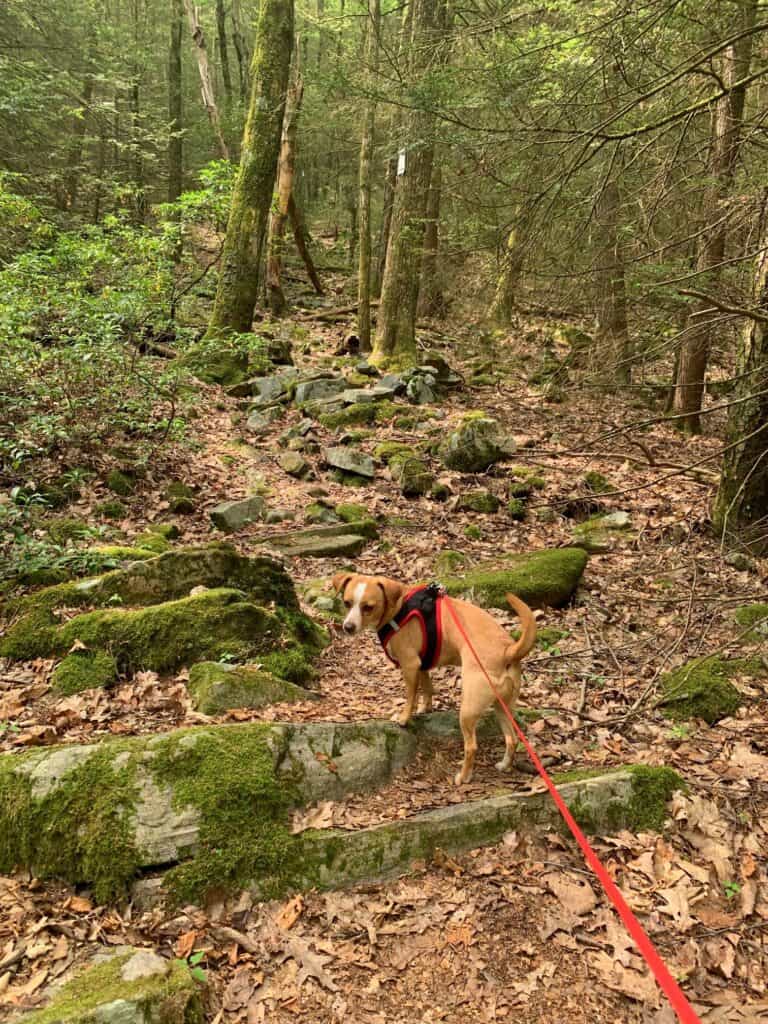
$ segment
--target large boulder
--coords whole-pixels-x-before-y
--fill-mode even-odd
[[[330,466],[344,472],[367,478],[373,478],[375,474],[374,461],[367,455],[352,448],[343,446],[326,448],[323,453],[326,463]]]
[[[518,596],[533,608],[558,607],[566,603],[574,593],[587,563],[588,556],[581,548],[565,549],[546,549],[528,554],[513,554],[504,556],[492,564],[480,566],[460,576],[450,577],[442,581],[450,595],[464,597],[482,606],[509,610],[505,595],[510,592]]]
[[[189,967],[184,960],[168,960],[149,950],[128,947],[92,964],[58,989],[47,1007],[22,1017],[24,1024],[199,1024],[203,1019],[202,995],[205,986],[193,977]]]
[[[298,406],[306,402],[323,400],[340,396],[347,388],[347,381],[342,377],[325,378],[303,381],[296,386],[294,399]]]
[[[514,452],[516,447],[513,440],[502,435],[497,421],[482,414],[470,414],[464,418],[457,429],[450,434],[441,450],[441,456],[447,468],[467,473],[476,473],[483,472],[496,463],[510,457]]]
[[[742,695],[731,680],[739,677],[764,679],[766,670],[760,658],[744,659],[728,659],[717,656],[708,656],[691,660],[662,676],[660,702],[663,714],[673,720],[702,719],[711,725],[734,714],[743,703]]]

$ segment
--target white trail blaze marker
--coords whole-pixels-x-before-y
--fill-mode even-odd
[[[406,168],[406,153],[405,149],[401,149],[398,153],[397,174],[398,177],[404,175]]]

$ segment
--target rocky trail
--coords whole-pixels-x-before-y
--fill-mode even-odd
[[[59,538],[63,557],[53,573],[4,580],[0,657],[0,953],[0,1016],[39,1010],[38,1024],[61,1018],[49,1003],[56,985],[107,952],[121,953],[100,967],[109,999],[63,988],[60,1004],[134,1006],[127,1018],[105,1010],[99,1021],[140,1020],[150,1002],[162,1020],[362,1022],[557,1021],[671,1021],[651,978],[555,816],[521,750],[511,776],[495,769],[502,743],[494,722],[483,730],[474,782],[459,791],[451,783],[462,748],[455,720],[460,684],[455,670],[436,672],[435,711],[404,732],[387,720],[403,699],[399,673],[384,658],[374,635],[345,639],[328,578],[346,565],[411,581],[436,579],[492,610],[510,631],[516,627],[502,594],[512,588],[539,610],[539,643],[525,665],[521,718],[539,753],[595,835],[595,846],[705,1022],[768,1020],[766,817],[768,798],[765,566],[738,552],[723,553],[706,530],[718,442],[682,439],[648,407],[648,388],[622,406],[566,385],[565,342],[539,357],[551,325],[531,317],[507,340],[464,329],[448,348],[441,333],[424,340],[424,366],[412,375],[381,375],[355,355],[337,355],[341,330],[320,322],[287,323],[276,336],[274,368],[254,379],[199,386],[192,436],[165,450],[143,475],[105,451],[103,471],[67,508],[39,520],[40,534]],[[134,946],[161,956],[135,960]]]

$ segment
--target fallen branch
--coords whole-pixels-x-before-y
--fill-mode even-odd
[[[706,293],[693,289],[682,289],[678,290],[679,295],[690,296],[708,302],[715,308],[721,311],[748,318],[761,323],[768,323],[768,314],[760,312],[756,310],[733,304],[726,303]],[[703,315],[708,311],[698,311],[695,315]]]

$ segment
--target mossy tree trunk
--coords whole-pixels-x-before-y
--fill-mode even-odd
[[[718,533],[725,538],[732,534],[760,555],[768,553],[768,321],[755,319],[748,322],[744,330],[737,373],[738,385],[729,414],[728,441],[730,447],[725,454],[719,488],[713,515],[713,522]],[[761,245],[755,268],[754,290],[757,312],[768,318],[768,190],[763,195]]]
[[[376,103],[372,95],[367,101],[362,131],[359,170],[358,230],[359,242],[358,269],[358,334],[361,352],[369,352],[371,348],[371,315],[370,311],[371,289],[371,193]],[[380,0],[369,0],[366,27],[365,64],[369,75],[374,76],[377,69],[380,26]]]
[[[631,383],[631,353],[627,319],[625,269],[620,231],[621,193],[617,180],[612,178],[605,183],[596,206],[596,220],[601,237],[600,256],[601,267],[598,284],[597,329],[590,355],[591,369],[596,378],[607,386]]]
[[[173,202],[180,196],[183,186],[183,141],[182,137],[183,113],[182,62],[182,44],[184,9],[181,0],[170,0],[170,30],[168,68],[169,136],[168,151],[168,201]]]
[[[380,365],[407,366],[417,362],[415,326],[429,187],[433,165],[435,117],[423,100],[421,105],[414,105],[404,116],[402,143],[399,153],[392,219],[372,361]],[[408,76],[411,82],[426,85],[425,79],[438,54],[439,0],[414,0],[412,30],[410,39]]]
[[[420,315],[427,317],[441,317],[445,312],[445,302],[438,274],[439,232],[441,196],[442,188],[442,168],[433,158],[433,166],[427,201],[426,220],[418,310]]]
[[[267,289],[270,308],[274,316],[281,317],[286,310],[286,301],[282,285],[282,260],[286,223],[288,219],[295,175],[296,139],[299,117],[303,94],[303,81],[299,64],[300,48],[295,45],[292,77],[287,96],[283,123],[277,181],[277,202],[271,216],[269,238],[267,269]]]
[[[293,40],[293,0],[265,0],[261,5],[251,72],[251,95],[243,138],[240,165],[234,188],[216,297],[207,335],[215,337],[229,332],[250,332],[258,291],[258,280],[277,167]]]
[[[197,61],[200,79],[202,100],[208,116],[218,147],[220,156],[225,159],[229,159],[229,152],[224,136],[210,72],[206,42],[202,26],[199,20],[198,8],[189,0],[183,0],[189,23]]]
[[[224,0],[216,0],[216,11],[217,33],[223,88],[224,88],[225,104],[227,110],[231,109],[233,92],[229,61],[229,55],[226,28],[226,16]]]
[[[703,220],[705,227],[696,262],[697,287],[704,286],[710,293],[717,288],[725,255],[728,226],[726,205],[731,195],[739,151],[746,85],[733,86],[749,74],[753,34],[743,34],[725,53],[722,77],[727,91],[718,102],[712,120],[709,172],[710,185],[705,192],[703,203]],[[700,417],[713,321],[712,306],[707,300],[697,300],[692,307],[680,351],[673,405],[673,412],[682,417],[675,422],[687,433],[699,433],[701,428]],[[748,33],[755,23],[758,0],[741,0],[734,32]]]

